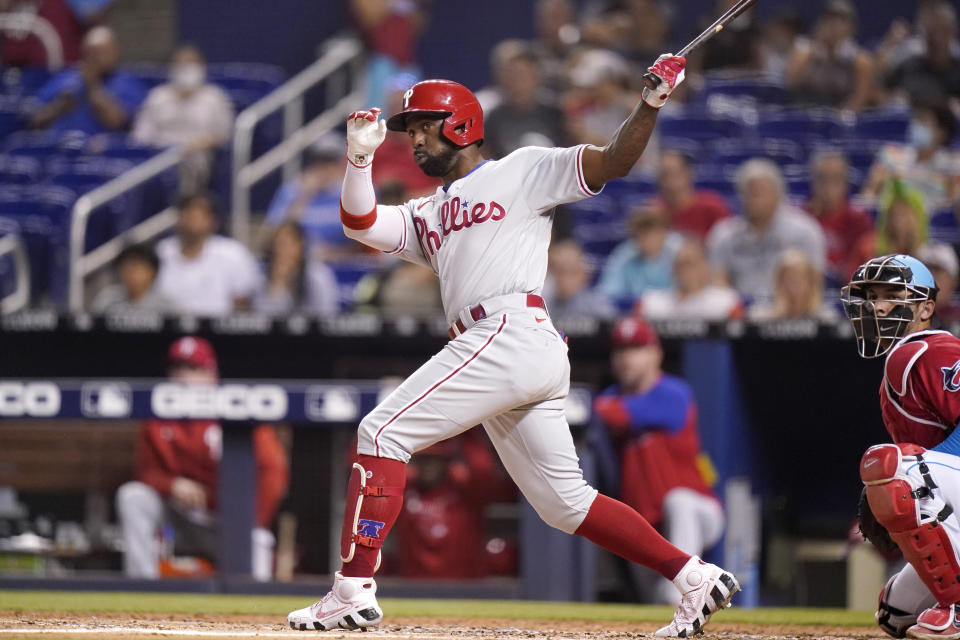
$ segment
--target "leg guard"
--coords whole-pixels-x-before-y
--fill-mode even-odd
[[[379,465],[396,466],[400,469],[389,469],[376,474],[359,463],[354,463],[348,484],[347,497],[341,540],[341,559],[344,564],[354,561],[360,547],[376,551],[376,560],[372,567],[374,572],[379,568],[380,556],[379,551],[386,535],[399,514],[404,490],[402,475],[406,472],[404,463],[398,461],[382,459],[373,459],[382,461]],[[382,486],[389,479],[394,486]]]
[[[954,510],[933,492],[937,487],[923,458],[924,449],[913,445],[898,445],[886,444],[872,447],[863,455],[860,467],[861,479],[867,487],[867,499],[878,522],[885,527],[939,604],[945,606],[960,601],[960,567],[951,540],[941,524]],[[919,477],[907,475],[908,469],[919,471]]]

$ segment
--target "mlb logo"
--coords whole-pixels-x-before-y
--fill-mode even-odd
[[[347,387],[325,386],[311,386],[306,390],[305,399],[305,413],[308,420],[319,422],[353,422],[359,418],[360,408],[359,398],[356,391]]]
[[[132,411],[132,391],[128,384],[117,382],[109,382],[107,383],[88,383],[83,385],[81,389],[81,411],[84,416],[94,418],[124,418],[129,417]]]

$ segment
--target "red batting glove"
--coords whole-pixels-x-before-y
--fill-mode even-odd
[[[683,56],[674,56],[670,54],[662,54],[648,71],[655,75],[659,81],[655,88],[645,87],[643,91],[643,100],[650,106],[657,109],[663,106],[671,93],[684,79],[686,60]]]
[[[350,114],[347,119],[348,122],[357,119],[364,119],[373,122],[375,122],[382,110],[378,108],[372,108],[368,110],[355,111]]]

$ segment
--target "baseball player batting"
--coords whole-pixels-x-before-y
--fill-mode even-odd
[[[960,429],[955,428],[960,418],[960,340],[945,331],[930,330],[938,288],[929,270],[916,258],[906,255],[888,255],[871,259],[856,270],[850,283],[842,291],[842,303],[854,329],[860,355],[868,359],[887,354],[880,391],[882,418],[894,443],[871,446],[861,459],[860,474],[865,487],[859,514],[863,534],[882,550],[900,549],[909,564],[890,579],[880,593],[876,621],[889,636],[929,639],[960,638],[960,564],[957,552],[960,547],[960,522],[951,505],[960,501]]]
[[[483,141],[483,113],[475,96],[464,86],[448,80],[425,80],[404,94],[402,111],[382,122],[376,109],[351,113],[347,123],[347,164],[341,199],[341,218],[346,235],[367,245],[432,269],[438,276],[451,340],[359,423],[358,458],[350,476],[341,544],[342,566],[329,593],[317,603],[287,615],[291,627],[301,630],[370,627],[382,622],[374,578],[381,547],[401,509],[406,463],[414,453],[481,423],[510,475],[540,516],[551,526],[586,538],[673,581],[683,597],[672,622],[658,631],[658,635],[685,637],[699,632],[715,612],[727,606],[740,585],[732,574],[675,548],[632,508],[599,493],[584,481],[564,412],[570,372],[566,343],[553,325],[542,298],[554,207],[596,195],[607,181],[626,175],[643,153],[660,108],[683,79],[685,58],[666,54],[650,68],[660,81],[643,98],[606,147],[522,148],[500,160],[484,160],[479,148]],[[388,128],[408,134],[416,163],[428,175],[443,179],[435,194],[395,206],[376,205],[370,166]]]

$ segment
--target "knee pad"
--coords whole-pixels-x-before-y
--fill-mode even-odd
[[[916,622],[917,614],[891,605],[889,601],[890,591],[897,576],[893,575],[887,582],[881,591],[878,600],[878,607],[875,617],[877,624],[887,634],[895,638],[904,638],[908,629]]]
[[[341,540],[341,560],[345,563],[352,561],[357,545],[379,550],[374,571],[380,567],[380,551],[387,528],[392,522],[387,511],[400,511],[391,505],[377,504],[383,501],[376,499],[386,497],[403,498],[404,486],[372,486],[367,484],[368,472],[360,463],[353,463],[347,491],[347,502]]]
[[[884,444],[871,447],[863,456],[860,467],[861,478],[866,486],[867,499],[877,520],[887,531],[941,606],[960,601],[960,563],[957,562],[953,544],[941,523],[952,514],[952,508],[932,492],[937,487],[923,458],[924,449],[913,445]],[[922,480],[908,476],[906,471],[916,465]]]

